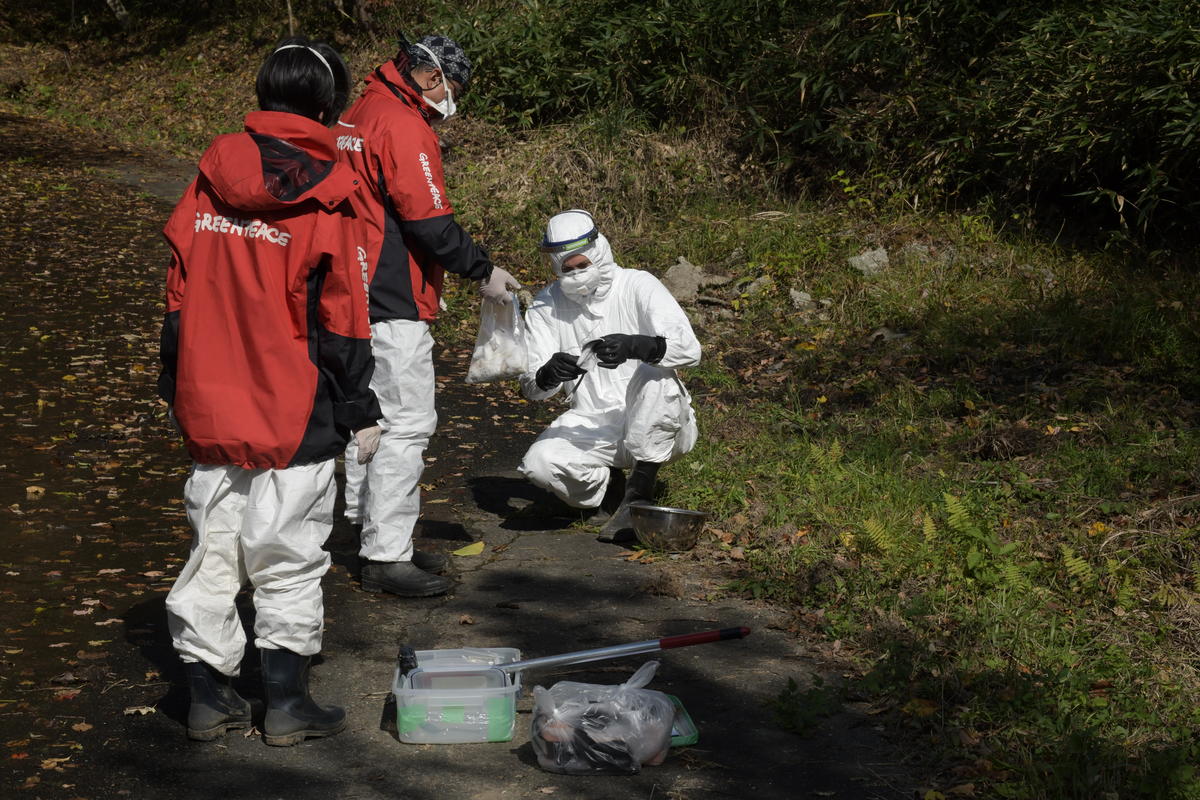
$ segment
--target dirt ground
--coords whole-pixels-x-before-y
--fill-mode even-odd
[[[465,385],[468,352],[461,346],[438,346],[440,424],[424,478],[423,547],[448,552],[482,541],[481,555],[452,557],[456,588],[448,597],[408,601],[359,590],[355,533],[339,522],[328,544],[335,564],[324,581],[327,621],[324,649],[312,672],[315,697],[347,706],[350,726],[341,735],[288,748],[268,748],[257,735],[233,735],[213,744],[190,743],[183,734],[188,695],[166,631],[164,597],[185,556],[190,537],[179,500],[188,464],[153,395],[166,247],[157,234],[193,167],[148,157],[48,123],[0,114],[0,434],[0,538],[4,578],[0,583],[0,770],[4,797],[43,798],[507,798],[907,798],[915,792],[912,761],[921,743],[905,742],[861,704],[845,704],[799,736],[781,728],[770,706],[788,683],[836,685],[843,678],[794,627],[786,611],[728,596],[720,588],[730,577],[707,549],[670,557],[633,558],[633,550],[600,542],[579,522],[537,513],[542,496],[514,471],[521,454],[552,412],[525,404],[510,387]],[[566,777],[539,770],[530,741],[531,687],[564,680],[611,684],[622,682],[650,655],[524,673],[513,740],[494,744],[412,745],[398,742],[389,691],[399,642],[421,649],[504,646],[518,648],[528,658],[742,624],[754,630],[747,639],[661,652],[652,687],[679,696],[699,730],[699,741],[634,776]],[[238,687],[262,707],[255,657],[250,652]]]

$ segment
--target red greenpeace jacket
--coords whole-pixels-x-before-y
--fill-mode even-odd
[[[364,93],[344,115],[336,128],[338,148],[364,183],[372,199],[362,215],[368,224],[368,258],[371,266],[370,287],[370,317],[372,322],[395,319],[432,321],[437,317],[445,270],[473,279],[489,278],[493,267],[486,251],[479,247],[455,220],[445,186],[438,138],[430,125],[420,93],[408,75],[407,61],[399,65],[389,60],[367,77]]]
[[[245,132],[218,136],[201,159],[199,174],[183,195],[163,232],[171,248],[161,349],[163,367],[158,393],[172,405],[192,459],[199,463],[234,465],[245,468],[281,468],[327,460],[343,451],[352,431],[366,427],[382,416],[369,384],[374,365],[370,349],[363,226],[353,206],[358,180],[338,158],[333,131],[300,115],[256,111],[245,118]]]

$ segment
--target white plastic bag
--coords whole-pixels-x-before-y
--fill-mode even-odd
[[[661,764],[670,746],[675,707],[668,695],[643,688],[652,678],[659,662],[646,662],[626,683],[615,686],[597,685],[563,681],[547,689],[536,687],[531,740],[541,768],[551,772],[566,774],[631,774],[639,772],[642,765]]]
[[[481,383],[516,378],[525,372],[527,364],[526,332],[517,295],[510,292],[510,301],[506,304],[483,299],[481,303],[479,331],[466,378],[466,383]]]

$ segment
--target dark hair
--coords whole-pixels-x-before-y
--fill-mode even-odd
[[[331,126],[337,121],[349,98],[351,79],[349,70],[336,50],[325,42],[311,41],[304,37],[288,37],[279,42],[258,71],[255,87],[260,109],[267,111],[277,111],[297,114]]]

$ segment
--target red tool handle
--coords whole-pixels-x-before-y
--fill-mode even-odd
[[[723,640],[744,638],[751,633],[750,627],[739,627],[714,630],[703,632],[666,637],[659,640],[659,648],[668,649],[714,642]]]

